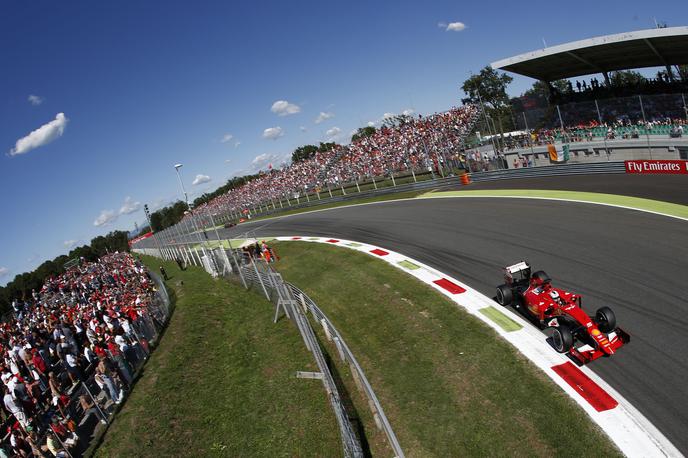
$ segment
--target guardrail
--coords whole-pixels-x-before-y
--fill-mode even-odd
[[[221,276],[239,281],[248,289],[252,287],[258,288],[275,306],[275,323],[282,312],[296,325],[307,348],[312,354],[320,372],[300,374],[305,378],[318,378],[322,381],[335,414],[340,431],[344,455],[348,457],[362,457],[363,453],[360,442],[355,434],[333,377],[308,318],[308,311],[322,327],[328,339],[333,341],[342,360],[349,365],[356,385],[361,389],[367,400],[377,427],[383,431],[387,437],[396,457],[403,458],[404,453],[378,399],[363,370],[339,332],[315,302],[297,287],[284,281],[281,275],[264,261],[255,259],[243,251],[226,249],[219,247],[200,251],[195,242],[177,242],[165,244],[160,250],[152,248],[135,248],[131,251],[172,260],[179,259],[205,268],[208,273],[216,277]]]
[[[315,207],[325,204],[329,204],[410,191],[420,192],[425,191],[455,189],[462,187],[459,176],[448,176],[448,177],[403,184],[372,190],[357,192],[350,192],[345,195],[310,200],[280,207],[273,203],[260,206],[260,211],[253,215],[259,217],[265,217],[276,216],[285,211]],[[503,169],[469,173],[471,180],[477,182],[507,179],[529,178],[553,176],[601,174],[618,174],[625,173],[624,161],[606,161],[602,162],[574,163],[555,165],[546,165],[513,169]],[[196,221],[193,225],[185,221],[157,233],[151,238],[143,240],[133,246],[141,248],[151,248],[158,242],[169,246],[173,242],[185,239],[190,242],[189,237],[197,236],[199,244],[203,242],[201,233],[212,230],[215,225],[230,222],[236,222],[238,215],[232,212],[212,214],[208,213],[200,214],[193,213],[192,218]],[[200,228],[196,234],[195,227]]]
[[[605,174],[616,174],[625,173],[625,166],[623,161],[614,161],[608,162],[577,164],[566,164],[503,170],[497,170],[485,172],[479,172],[470,174],[471,181],[477,182],[505,179],[529,178],[553,176],[576,175]]]
[[[355,381],[358,388],[361,389],[367,398],[377,427],[385,433],[391,446],[397,457],[403,457],[404,453],[373,389],[358,362],[339,332],[328,318],[311,298],[294,285],[287,283],[293,295],[298,298],[303,308],[311,313],[317,322],[320,323],[326,336],[329,340],[333,341],[343,362],[348,364]]]
[[[363,456],[361,445],[353,430],[340,395],[316,337],[308,319],[308,311],[321,326],[328,340],[333,341],[342,360],[349,365],[356,385],[361,389],[367,400],[377,427],[385,433],[396,457],[401,458],[405,456],[396,436],[373,389],[358,362],[339,332],[315,302],[296,286],[284,281],[279,273],[263,260],[256,261],[253,257],[239,250],[227,249],[219,247],[199,253],[199,248],[195,242],[176,242],[161,247],[161,250],[150,248],[133,248],[134,252],[160,257],[170,260],[181,259],[205,268],[210,274],[216,277],[221,276],[238,280],[248,289],[254,287],[275,305],[275,322],[282,311],[297,326],[307,348],[313,355],[320,373],[303,373],[304,377],[321,379],[326,390],[340,428],[344,454],[348,457],[358,457]]]
[[[511,169],[492,170],[485,172],[474,172],[469,174],[472,181],[476,182],[503,179],[530,178],[537,177],[571,175],[621,173],[625,172],[623,161],[612,161],[610,162],[600,162],[553,165]],[[321,205],[371,197],[414,191],[445,190],[461,186],[458,175],[422,181],[360,192],[349,192],[348,194],[299,203],[283,208],[268,208],[258,215],[262,217],[276,215],[286,210],[300,209],[314,207]],[[231,215],[222,215],[216,220],[220,222],[231,221]]]
[[[305,314],[300,310],[296,301],[280,275],[263,262],[257,262],[251,257],[245,265],[238,265],[238,270],[243,271],[242,280],[245,284],[259,285],[266,296],[276,306],[275,323],[281,310],[297,326],[307,349],[312,353],[318,367],[319,373],[310,373],[304,378],[317,378],[321,379],[336,417],[340,430],[344,455],[348,457],[363,457],[362,447],[358,438],[354,432],[334,379],[311,326]],[[215,259],[219,264],[226,263],[229,258],[218,253],[219,249],[214,251]],[[224,272],[232,272],[234,269],[230,262],[229,269]]]

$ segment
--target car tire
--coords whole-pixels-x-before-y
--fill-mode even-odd
[[[548,327],[549,332],[548,333],[551,339],[551,344],[557,352],[562,353],[566,353],[572,348],[573,344],[573,335],[568,327],[564,326],[559,326],[555,327]]]
[[[600,330],[605,333],[609,333],[616,328],[616,318],[614,312],[610,308],[605,306],[597,310],[594,320]]]
[[[531,278],[535,278],[542,281],[543,283],[550,282],[551,282],[551,278],[549,276],[545,271],[540,270],[535,272],[531,275]]]
[[[509,286],[505,285],[501,285],[497,287],[497,302],[501,305],[506,307],[513,303],[513,291]]]

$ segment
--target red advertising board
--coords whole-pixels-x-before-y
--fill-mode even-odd
[[[142,240],[143,240],[152,236],[153,234],[152,232],[148,232],[133,239],[129,241],[129,245],[130,247]]]
[[[688,161],[684,160],[626,160],[625,165],[626,173],[633,174],[688,174]]]

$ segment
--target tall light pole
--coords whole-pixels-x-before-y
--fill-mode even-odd
[[[184,165],[177,162],[174,167],[177,174],[180,185],[187,205],[188,211],[190,214],[193,227],[198,237],[201,250],[205,256],[206,254],[202,238],[201,238],[199,229],[196,223],[194,215],[192,211],[191,206],[189,202],[187,193],[183,184],[183,180],[181,179],[181,175],[179,169]]]
[[[184,165],[179,163],[174,165],[175,170],[177,174],[180,185],[181,188],[188,208],[190,209],[190,207],[187,193],[186,192],[185,188],[182,181],[179,169]]]

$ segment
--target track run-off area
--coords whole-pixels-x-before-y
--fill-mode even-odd
[[[583,295],[583,305],[589,312],[606,305],[615,310],[618,324],[631,335],[632,342],[612,357],[594,362],[588,366],[642,413],[684,454],[688,454],[688,367],[688,302],[686,298],[688,271],[688,221],[651,213],[604,205],[556,200],[490,197],[411,199],[337,208],[242,224],[235,228],[219,230],[220,238],[240,238],[248,232],[256,236],[308,235],[334,237],[363,242],[389,249],[418,260],[464,283],[492,298],[496,286],[502,282],[502,267],[526,259],[534,268],[547,271],[555,284]],[[675,197],[661,200],[685,203],[687,184],[673,179],[673,186],[648,185],[646,181],[637,186],[626,186],[627,195],[657,199],[656,193]],[[607,185],[599,191],[621,194],[625,186],[613,184],[632,178],[624,175],[606,180],[602,177],[590,177]],[[559,178],[551,180],[549,189],[564,189]],[[580,185],[588,177],[575,177]],[[511,188],[516,179],[500,188]],[[498,185],[490,183],[489,188],[500,189]],[[581,185],[579,191],[593,191]],[[211,230],[208,238],[216,238]]]

